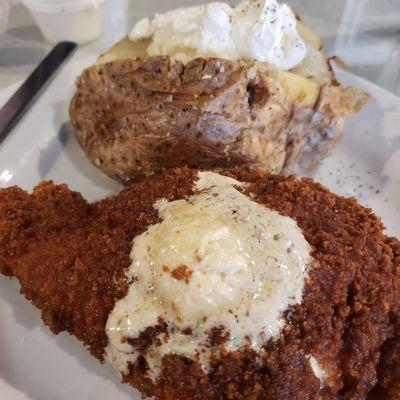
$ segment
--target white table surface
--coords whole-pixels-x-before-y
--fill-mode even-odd
[[[351,71],[377,84],[400,96],[400,0],[286,0],[293,8],[324,39],[327,55],[337,55],[346,61]],[[45,41],[30,14],[21,4],[14,0],[14,6],[12,6],[7,30],[0,35],[0,89],[25,79],[51,48]],[[202,0],[108,0],[104,20],[104,33],[101,39],[81,49],[74,57],[79,57],[92,52],[100,52],[125,35],[140,17],[153,15],[178,6],[188,6],[202,3]],[[228,0],[230,4],[235,4],[235,0]]]

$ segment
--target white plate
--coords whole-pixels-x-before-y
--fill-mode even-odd
[[[41,324],[39,312],[20,296],[17,283],[0,277],[0,398],[10,400],[139,400],[130,387],[120,384],[110,367],[102,366],[65,333],[55,337]],[[63,69],[30,111],[0,147],[0,188],[16,184],[29,191],[39,180],[48,179],[67,183],[73,189],[82,192],[90,201],[118,191],[121,186],[105,176],[90,164],[68,129],[67,119],[68,102],[72,94],[74,80],[83,68],[94,61],[93,57],[75,56]],[[314,177],[339,194],[356,196],[363,204],[368,205],[379,215],[387,226],[389,234],[400,236],[400,99],[370,83],[345,72],[338,71],[338,76],[341,81],[369,92],[375,98],[361,113],[347,123],[345,136],[333,155],[326,159]],[[0,93],[0,105],[13,92],[11,88]]]

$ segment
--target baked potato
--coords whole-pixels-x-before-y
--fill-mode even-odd
[[[124,182],[135,181],[166,169],[185,165],[196,168],[237,167],[275,173],[304,173],[313,169],[335,145],[343,133],[343,118],[359,111],[368,99],[367,95],[353,88],[343,89],[336,80],[329,61],[322,53],[322,42],[313,32],[299,21],[298,30],[307,47],[307,56],[300,65],[289,71],[281,71],[271,64],[249,61],[237,61],[215,58],[194,58],[185,64],[174,60],[174,54],[150,57],[146,51],[150,41],[124,39],[100,57],[97,64],[85,70],[77,81],[77,89],[70,106],[70,118],[78,141],[91,161],[108,175]]]

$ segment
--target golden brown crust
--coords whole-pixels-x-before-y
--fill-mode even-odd
[[[142,359],[124,380],[148,395],[155,395],[158,400],[219,399],[284,400],[311,399],[398,399],[400,374],[397,365],[400,358],[399,342],[400,244],[397,239],[385,237],[380,220],[354,200],[337,197],[313,181],[232,171],[226,173],[250,184],[247,190],[255,195],[255,200],[295,219],[314,250],[315,267],[311,270],[301,305],[293,307],[286,316],[288,322],[279,340],[266,344],[264,353],[257,355],[249,351],[226,353],[213,361],[209,376],[204,374],[197,363],[174,356],[164,358],[164,370],[157,385],[145,378],[145,365]],[[179,199],[191,194],[196,171],[180,169],[126,188],[120,195],[90,205],[66,187],[43,182],[30,196],[18,188],[0,189],[0,272],[20,279],[23,292],[43,313],[44,320],[55,333],[65,329],[89,346],[93,354],[101,359],[107,340],[104,329],[109,312],[126,291],[124,272],[128,265],[132,239],[159,219],[152,205],[158,198]],[[313,374],[308,359],[312,354],[329,373],[329,377],[323,386]],[[144,333],[136,345],[145,348],[158,333],[156,329]]]
[[[90,205],[78,193],[72,192],[64,185],[56,186],[49,182],[38,184],[31,196],[16,187],[0,191],[0,273],[18,278],[22,286],[22,293],[41,310],[44,321],[55,334],[66,330],[89,346],[92,354],[101,359],[107,342],[105,331],[105,322],[114,306],[116,299],[122,297],[126,292],[125,270],[129,265],[129,255],[133,238],[159,219],[152,205],[157,196],[168,198],[187,195],[189,175],[168,182],[168,178],[153,185],[151,194],[145,186],[135,186],[113,198]]]

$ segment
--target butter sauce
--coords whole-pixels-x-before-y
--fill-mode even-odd
[[[218,355],[219,350],[209,345],[209,336],[213,328],[223,327],[228,339],[225,345],[227,351],[239,350],[246,346],[258,352],[267,339],[278,337],[284,324],[283,312],[290,306],[301,302],[307,273],[311,260],[309,245],[295,221],[257,203],[241,191],[245,185],[231,178],[210,172],[200,172],[195,194],[187,199],[172,201],[160,200],[155,204],[162,222],[149,227],[146,232],[134,239],[128,276],[131,283],[128,294],[118,302],[109,317],[106,328],[109,341],[106,358],[122,373],[127,373],[129,363],[134,363],[141,354],[149,365],[149,375],[154,381],[160,373],[163,356],[170,354],[181,355],[197,361],[207,370],[211,354]],[[136,339],[148,328],[156,326],[161,322],[166,323],[168,332],[159,335],[159,340],[143,354],[133,348],[127,339]]]

